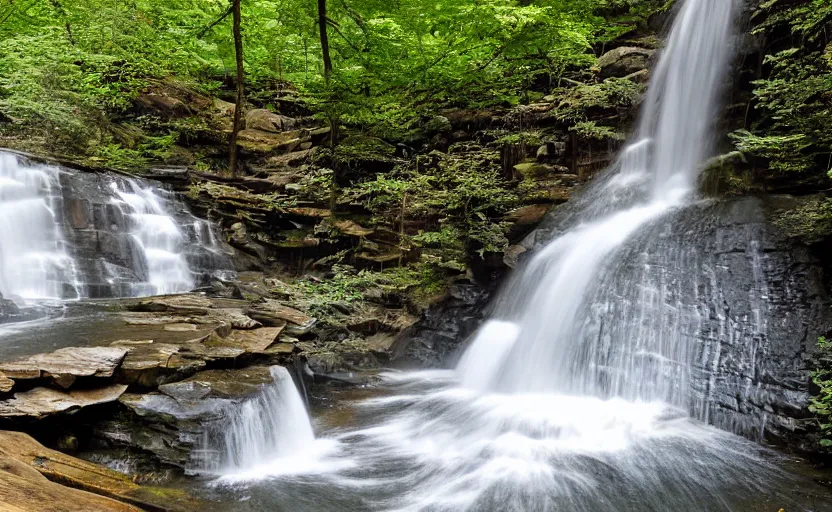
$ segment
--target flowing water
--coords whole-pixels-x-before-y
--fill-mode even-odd
[[[294,473],[291,462],[264,464],[261,452],[247,455],[255,464],[232,480],[222,480],[220,497],[238,498],[235,510],[551,511],[697,511],[830,510],[829,493],[783,468],[784,460],[752,442],[706,425],[711,396],[703,390],[701,369],[711,359],[701,355],[694,334],[705,321],[702,311],[687,306],[673,291],[684,287],[700,293],[702,285],[669,278],[671,267],[683,268],[701,256],[697,248],[670,241],[675,214],[697,207],[694,191],[701,164],[711,154],[718,101],[734,43],[732,36],[739,0],[687,0],[680,8],[662,57],[655,69],[635,141],[624,150],[617,165],[560,214],[552,240],[533,256],[498,298],[492,319],[481,328],[455,370],[386,375],[376,397],[357,401],[346,428],[319,427],[333,444],[325,453],[308,452],[308,458],[328,471],[309,472],[309,460]],[[762,336],[766,329],[767,295],[756,241],[743,248],[756,277],[748,290],[750,336]],[[661,265],[653,264],[660,246]]]
[[[0,152],[0,295],[20,301],[136,296],[185,292],[195,288],[200,273],[229,269],[232,265],[226,249],[213,235],[213,227],[206,221],[195,218],[173,194],[146,181],[108,174],[83,173],[52,165],[39,164],[13,154]]]

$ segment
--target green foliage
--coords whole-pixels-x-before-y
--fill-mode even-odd
[[[832,111],[832,45],[827,44],[825,35],[832,26],[832,4],[824,0],[805,0],[797,1],[771,0],[762,3],[754,18],[760,20],[753,32],[757,34],[766,34],[768,39],[776,41],[778,45],[770,49],[764,60],[767,73],[763,78],[754,82],[754,107],[757,118],[751,131],[741,131],[734,134],[738,149],[751,156],[765,159],[774,173],[803,173],[821,177],[827,173],[832,152],[832,132],[827,128]]]
[[[817,357],[819,361],[817,368],[812,373],[812,381],[818,387],[818,391],[810,400],[809,410],[819,418],[822,437],[819,444],[826,449],[832,449],[832,342],[821,336],[818,341],[818,353]]]
[[[316,3],[306,0],[247,0],[243,6],[244,54],[248,85],[290,82],[300,89],[310,106],[322,116],[349,125],[368,127],[375,135],[404,136],[421,113],[439,106],[476,106],[517,103],[530,84],[549,79],[550,84],[570,68],[594,63],[592,45],[633,27],[656,7],[653,0],[438,0],[428,6],[417,0],[329,0],[328,7],[330,41],[335,70],[329,83],[322,78]],[[0,0],[0,113],[45,138],[96,155],[98,145],[123,142],[108,140],[106,123],[94,118],[97,113],[111,118],[127,115],[135,97],[151,80],[174,76],[208,91],[231,79],[234,60],[229,18],[221,18],[228,5],[226,0],[175,0],[167,2],[148,0]],[[597,14],[607,8],[625,16],[609,22]]]
[[[555,109],[555,117],[564,122],[587,122],[589,115],[608,112],[612,114],[623,111],[630,111],[642,93],[644,88],[642,85],[627,79],[617,78],[609,78],[600,83],[583,85],[569,89],[558,91],[562,99]]]

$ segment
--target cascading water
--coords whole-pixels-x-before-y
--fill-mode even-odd
[[[62,198],[60,194],[59,171],[56,167],[44,166],[30,167],[22,165],[14,155],[0,153],[0,292],[3,296],[27,299],[62,299],[65,294],[65,284],[73,285],[77,280],[76,270],[58,223],[58,216],[62,206]]]
[[[687,0],[680,8],[666,48],[653,75],[636,141],[623,151],[617,166],[564,209],[551,242],[539,251],[499,297],[493,319],[485,323],[455,370],[385,375],[389,396],[363,401],[358,412],[366,428],[338,435],[343,456],[356,468],[335,476],[319,475],[319,480],[361,496],[358,504],[343,505],[338,510],[457,511],[628,511],[775,510],[792,502],[782,495],[794,486],[753,443],[693,420],[704,409],[695,388],[702,386],[698,372],[711,356],[694,361],[693,337],[702,314],[673,295],[683,287],[704,290],[693,271],[685,280],[673,280],[660,268],[690,264],[697,272],[706,256],[686,249],[663,220],[694,206],[697,173],[712,149],[712,126],[723,77],[732,53],[732,27],[739,0]],[[759,328],[765,326],[764,281],[760,272],[748,294]],[[279,494],[305,496],[303,482],[289,480]],[[747,253],[759,255],[753,242]],[[263,471],[251,479],[271,476]]]
[[[172,194],[146,181],[107,174],[83,173],[55,166],[35,163],[15,154],[0,152],[0,295],[22,300],[97,298],[152,295],[184,292],[195,288],[198,273],[220,271],[232,268],[227,248],[213,236],[213,227],[206,221],[196,218]]]
[[[304,402],[288,370],[281,366],[274,366],[270,369],[274,383],[265,387],[256,397],[249,399],[222,412],[222,419],[207,428],[200,447],[193,454],[192,471],[199,474],[220,475],[225,483],[255,479],[262,476],[295,475],[307,472],[317,472],[326,467],[331,470],[339,465],[323,463],[320,459],[333,444],[327,440],[316,441]]]
[[[186,241],[184,234],[173,218],[169,214],[161,197],[151,188],[142,188],[132,181],[123,183],[130,191],[122,191],[116,181],[111,185],[118,198],[113,198],[113,203],[119,207],[123,213],[132,219],[133,228],[130,234],[138,241],[147,263],[148,278],[146,283],[138,283],[135,287],[133,295],[173,294],[189,291],[194,288],[194,278],[183,253],[183,246]]]

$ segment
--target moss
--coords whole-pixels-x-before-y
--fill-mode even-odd
[[[824,198],[816,198],[792,210],[779,214],[774,220],[775,225],[784,231],[789,237],[797,239],[805,243],[817,243],[828,237],[832,229],[832,200]]]

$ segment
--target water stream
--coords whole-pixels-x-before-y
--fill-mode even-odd
[[[266,464],[235,481],[239,509],[447,511],[684,511],[829,510],[828,493],[783,469],[784,459],[754,443],[706,424],[711,396],[703,388],[696,332],[703,323],[703,312],[687,306],[676,292],[684,286],[699,294],[704,287],[672,278],[671,272],[703,256],[687,241],[669,236],[676,214],[698,207],[695,188],[701,164],[711,153],[718,102],[731,55],[738,0],[688,0],[680,7],[665,49],[655,69],[635,140],[623,152],[617,164],[558,215],[551,241],[537,252],[498,297],[493,317],[480,330],[454,370],[386,375],[376,397],[356,402],[349,427],[324,430],[326,437],[338,443],[324,456],[344,467],[314,474]],[[763,335],[767,325],[766,285],[754,239],[742,252],[756,277],[747,294],[755,317],[749,320],[750,337]]]

